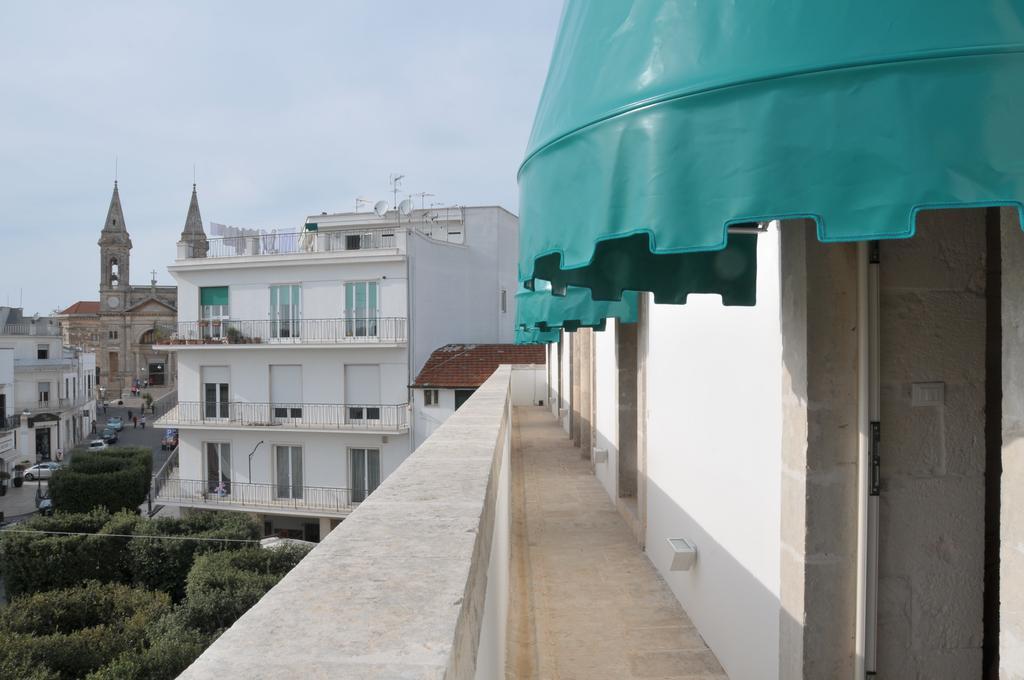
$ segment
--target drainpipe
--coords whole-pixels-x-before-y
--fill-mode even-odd
[[[878,242],[859,242],[857,251],[858,293],[857,298],[858,468],[856,582],[856,615],[854,669],[854,680],[861,680],[875,673],[876,664],[878,537],[878,477],[877,454],[880,415],[879,318]]]

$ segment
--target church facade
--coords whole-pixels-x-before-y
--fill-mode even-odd
[[[113,399],[129,390],[136,381],[154,386],[173,386],[176,381],[176,364],[173,355],[153,349],[172,333],[177,319],[177,286],[157,286],[155,276],[148,285],[131,285],[130,280],[132,243],[125,221],[116,181],[108,210],[98,243],[100,253],[99,304],[89,301],[74,303],[60,314],[64,337],[70,343],[95,352],[99,376],[98,383],[105,398]],[[194,184],[182,238],[206,242]]]

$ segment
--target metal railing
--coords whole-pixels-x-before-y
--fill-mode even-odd
[[[167,342],[171,344],[347,344],[374,343],[407,343],[407,319],[403,317],[384,317],[372,316],[324,319],[288,319],[236,320],[232,319],[189,321],[177,323],[175,332]]]
[[[78,396],[61,398],[52,397],[48,399],[39,399],[33,404],[28,404],[24,406],[28,408],[47,409],[68,409],[83,406],[94,399],[90,396]]]
[[[7,415],[0,414],[0,432],[7,431],[13,429],[18,428],[20,424],[21,416],[17,414]]]
[[[211,505],[262,507],[282,509],[304,509],[341,512],[353,509],[368,494],[364,491],[339,488],[293,485],[285,483],[267,484],[229,481],[180,479],[168,474],[158,487],[154,477],[153,502],[198,502]]]
[[[395,227],[338,230],[281,232],[249,236],[234,236],[209,239],[206,254],[198,257],[215,258],[251,256],[286,255],[309,253],[340,252],[374,249],[394,249],[398,247]],[[190,251],[189,258],[196,257],[196,251]]]
[[[179,454],[179,448],[175,447],[164,462],[152,476],[150,502],[158,498],[162,490],[178,468]]]
[[[408,429],[408,404],[390,405],[370,404],[278,403],[181,401],[156,423],[158,427],[184,425],[267,427],[276,426],[301,429],[320,429],[386,431],[403,431]]]
[[[40,322],[29,322],[10,324],[6,324],[0,327],[0,335],[17,335],[48,336],[53,337],[62,335],[61,329],[58,323],[54,321],[42,321]]]

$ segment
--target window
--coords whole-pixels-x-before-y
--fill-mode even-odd
[[[424,406],[437,406],[439,403],[439,391],[436,389],[425,389],[424,392]]]
[[[63,397],[68,398],[72,396],[70,390],[70,379],[66,377],[64,385],[64,393]]]
[[[44,344],[38,344],[37,347],[37,359],[44,360],[49,358],[49,349],[48,345]]]
[[[204,402],[203,411],[204,418],[216,419],[215,418],[225,419],[229,417],[229,371],[227,367],[201,367],[203,386],[203,398]]]
[[[112,330],[108,331],[108,339],[111,340],[117,340],[119,336],[118,334],[118,330]]]
[[[39,406],[45,406],[49,404],[50,386],[50,382],[38,382]]]
[[[364,421],[379,421],[381,417],[380,398],[380,365],[346,365],[345,370],[345,398],[347,405],[347,421],[356,424],[369,424]]]
[[[229,302],[227,286],[200,287],[200,326],[203,331],[203,338],[222,338],[225,331],[224,323],[229,317]]]
[[[475,390],[469,389],[457,389],[455,392],[455,409],[457,410],[471,397]]]
[[[275,445],[274,449],[276,477],[276,489],[278,498],[303,499],[303,473],[302,446]]]
[[[206,482],[207,492],[218,495],[228,495],[231,491],[231,458],[230,443],[222,442],[210,442],[205,444],[206,452]]]
[[[270,392],[274,419],[297,419],[302,418],[302,367],[298,365],[270,365]]]
[[[270,303],[271,337],[279,339],[300,337],[301,301],[301,285],[296,285],[270,286]]]
[[[357,503],[361,502],[380,485],[380,449],[354,448],[349,450],[350,464],[352,502]]]
[[[507,313],[507,289],[501,289],[500,294],[500,309],[502,313]]]
[[[378,304],[378,283],[374,281],[363,281],[345,283],[345,301],[346,337],[377,337],[377,320],[379,315]]]

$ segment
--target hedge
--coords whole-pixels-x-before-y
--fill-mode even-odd
[[[87,680],[172,680],[182,673],[214,640],[215,636],[207,635],[184,625],[180,612],[176,611],[154,622],[147,630],[147,642],[143,649],[124,652],[108,664],[87,676]]]
[[[77,587],[34,594],[18,598],[0,612],[0,677],[20,677],[25,668],[37,668],[43,671],[39,677],[81,678],[124,654],[139,650],[147,638],[147,626],[171,612],[168,595],[117,584],[107,584],[91,581]]]
[[[260,526],[245,514],[230,512],[207,512],[190,514],[181,519],[163,518],[155,520],[142,518],[128,511],[112,515],[101,508],[88,513],[74,514],[57,513],[51,517],[37,517],[17,527],[22,529],[87,532],[93,536],[53,536],[0,532],[0,564],[9,597],[28,593],[67,587],[89,580],[135,584],[168,593],[177,601],[184,597],[186,578],[196,555],[212,551],[236,550],[248,544],[235,541],[217,542],[160,539],[161,536],[187,536],[255,540],[260,536]],[[114,538],[110,534],[144,536],[148,538]]]
[[[152,472],[152,451],[142,448],[116,447],[100,451],[84,453],[75,456],[68,467],[53,475],[48,485],[55,509],[72,513],[86,512],[100,506],[111,512],[127,509],[135,511],[145,502],[148,494]]]
[[[246,548],[239,550],[205,554],[196,559],[187,579],[186,598],[182,606],[187,625],[206,633],[213,633],[230,625],[249,609],[307,554],[309,548],[291,547],[283,549]]]
[[[123,573],[120,554],[123,550],[123,543],[112,544],[110,539],[82,536],[38,535],[9,532],[1,532],[0,537],[0,571],[3,575],[8,597],[39,591],[69,587],[88,580],[118,581]],[[15,527],[19,530],[29,530],[97,533],[110,522],[111,516],[106,510],[98,509],[89,513],[73,514],[56,514],[50,517],[37,516]]]

